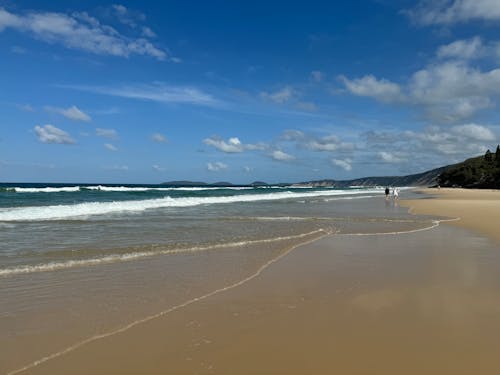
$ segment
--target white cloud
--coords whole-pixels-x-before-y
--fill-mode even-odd
[[[46,111],[58,113],[67,118],[71,120],[78,121],[82,121],[87,122],[91,121],[91,117],[74,105],[68,108],[62,108],[46,106],[45,109]]]
[[[192,104],[213,107],[220,107],[223,103],[216,99],[211,95],[195,87],[183,87],[171,86],[161,83],[157,83],[152,85],[130,85],[115,87],[76,85],[60,85],[59,87],[100,94],[126,98],[164,103]]]
[[[215,172],[224,170],[228,168],[229,167],[225,164],[221,162],[216,162],[212,163],[211,162],[207,163],[207,169],[210,171]]]
[[[272,101],[279,104],[282,104],[288,101],[295,95],[295,91],[290,86],[286,86],[282,88],[282,89],[272,93],[266,92],[265,91],[260,93],[260,96],[265,99]]]
[[[339,78],[349,92],[355,95],[370,97],[382,102],[398,102],[404,100],[404,97],[398,84],[385,79],[378,79],[371,75],[367,75],[361,78],[351,80],[341,75]]]
[[[350,80],[344,77],[342,79],[348,91],[356,95],[366,96],[389,103],[406,105],[417,109],[434,122],[441,122],[456,123],[474,115],[479,111],[493,107],[496,99],[500,96],[500,68],[485,70],[470,65],[469,60],[476,53],[484,56],[484,52],[480,52],[479,43],[472,40],[444,46],[437,52],[444,58],[413,73],[403,89],[400,86],[383,79],[378,79],[370,75],[358,79]],[[488,54],[492,56],[493,46],[488,45]]]
[[[146,17],[144,14],[138,11],[128,8],[121,4],[114,4],[111,6],[111,10],[114,14],[118,21],[130,27],[135,28],[137,27],[138,22],[142,22],[145,21]]]
[[[428,0],[422,1],[414,8],[407,11],[406,12],[412,19],[415,22],[422,25],[448,25],[476,20],[480,20],[491,21],[500,20],[500,3],[496,0],[447,0],[433,1]]]
[[[59,44],[71,49],[80,50],[101,55],[109,55],[123,57],[128,57],[133,54],[150,56],[160,60],[165,60],[167,56],[166,52],[156,47],[145,38],[132,38],[124,36],[110,26],[101,24],[97,19],[90,16],[85,12],[69,14],[49,12],[31,12],[24,14],[14,14],[0,7],[0,32],[8,28],[21,32],[32,34],[35,38],[51,44]]]
[[[330,135],[319,138],[312,139],[305,143],[305,147],[311,150],[316,151],[325,151],[330,152],[342,150],[354,150],[354,144],[341,142],[340,138],[335,135]]]
[[[377,155],[379,159],[387,163],[403,163],[407,161],[407,159],[406,158],[402,156],[396,155],[393,153],[382,151],[377,153]]]
[[[243,169],[245,173],[250,173],[252,170],[252,168],[248,166],[244,166]]]
[[[451,127],[451,131],[456,134],[476,141],[495,141],[496,138],[493,132],[489,129],[481,125],[473,124],[466,124],[464,125],[459,125],[452,128]]]
[[[295,159],[295,157],[280,150],[274,150],[270,155],[274,160],[281,161],[290,161]]]
[[[156,37],[156,33],[150,28],[145,26],[143,27],[142,28],[142,34],[146,37],[152,38]]]
[[[290,129],[289,130],[285,130],[280,138],[286,141],[299,141],[305,139],[305,135],[302,131]]]
[[[43,143],[66,144],[74,144],[75,142],[68,133],[52,125],[48,124],[47,125],[41,126],[37,125],[34,129],[39,141]]]
[[[352,161],[349,159],[341,160],[343,159],[332,159],[331,162],[333,166],[341,168],[345,170],[346,171],[351,171],[352,169],[352,164],[351,166]]]
[[[321,137],[308,134],[308,136],[302,132],[297,130],[290,129],[285,131],[284,131],[280,138],[285,141],[295,142],[297,146],[314,151],[322,151],[326,152],[341,151],[351,151],[355,149],[354,143],[344,142],[337,135],[331,134]]]
[[[458,40],[451,43],[447,45],[444,45],[438,48],[437,55],[440,58],[449,58],[468,59],[472,59],[482,57],[485,53],[485,48],[482,42],[481,38],[476,36],[470,39]]]
[[[412,100],[415,104],[423,105],[430,118],[434,120],[456,121],[469,117],[480,110],[491,106],[490,96],[500,94],[500,68],[484,72],[469,66],[465,63],[456,61],[448,61],[425,68],[414,73],[409,83],[409,89]]]
[[[387,162],[413,162],[413,159],[424,159],[437,166],[461,160],[465,158],[480,154],[498,143],[500,139],[491,129],[483,125],[475,124],[462,124],[451,126],[429,126],[421,131],[383,132],[371,131],[365,134],[367,143],[365,148],[374,152],[376,157]]]
[[[159,133],[155,133],[151,135],[151,140],[158,143],[163,143],[167,141],[167,139],[163,134]]]
[[[104,147],[110,151],[118,151],[118,150],[114,145],[109,143],[105,143],[104,146]]]
[[[244,144],[236,137],[229,138],[228,141],[226,141],[216,136],[215,136],[204,139],[203,142],[207,145],[212,146],[221,151],[227,153],[240,153],[247,150],[263,150],[266,146],[262,144]]]
[[[116,130],[112,129],[110,129],[96,128],[96,135],[102,137],[111,139],[115,139],[118,138],[118,134]]]
[[[154,165],[153,164],[152,169],[158,172],[162,172],[165,171],[165,168],[161,167],[158,165]]]

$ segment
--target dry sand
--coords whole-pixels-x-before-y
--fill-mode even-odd
[[[486,238],[453,226],[442,225],[431,230],[407,234],[358,236],[342,235],[331,236],[295,249],[263,270],[258,276],[239,286],[214,295],[122,332],[90,343],[29,369],[26,373],[54,374],[59,373],[84,374],[343,374],[424,375],[493,374],[500,373],[498,357],[500,350],[500,255],[498,245]],[[419,212],[427,212],[428,207],[441,215],[462,217],[461,224],[479,232],[496,234],[487,220],[499,222],[497,193],[447,192],[442,189],[438,199],[409,202]]]
[[[440,189],[424,189],[419,192],[428,195],[429,199],[407,200],[401,204],[411,207],[411,212],[417,214],[427,214],[451,217],[459,217],[460,219],[452,224],[473,230],[490,237],[500,244],[500,190],[455,189],[444,188]]]

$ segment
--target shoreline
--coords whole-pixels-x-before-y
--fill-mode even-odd
[[[473,372],[494,373],[499,369],[496,358],[498,347],[495,333],[500,326],[498,294],[500,283],[496,270],[500,267],[500,257],[495,244],[453,225],[446,225],[412,233],[330,236],[291,249],[249,279],[166,314],[150,319],[119,332],[88,343],[29,369],[26,373],[48,374],[56,372],[118,374],[148,373],[205,374],[266,374],[287,373],[292,374],[337,372],[345,374],[435,374],[469,374]],[[402,205],[416,201],[432,201],[431,208],[437,208],[439,199],[401,200]]]
[[[467,229],[486,236],[500,245],[500,232],[497,227],[500,222],[500,190],[467,189],[457,188],[428,188],[426,189],[418,189],[416,192],[427,195],[425,199],[402,199],[400,202],[401,206],[409,208],[409,212],[418,215],[433,215],[454,218],[460,218],[460,220],[449,222],[449,224]]]

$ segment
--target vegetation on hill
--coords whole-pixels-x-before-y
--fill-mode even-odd
[[[489,188],[500,189],[500,145],[498,145],[494,154],[489,150],[486,151],[485,155],[468,159],[463,162],[449,167],[441,173],[438,179],[440,186],[447,187],[483,188]]]

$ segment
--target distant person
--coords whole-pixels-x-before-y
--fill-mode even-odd
[[[394,188],[393,192],[393,196],[394,200],[398,200],[399,196],[399,188]]]
[[[389,187],[386,187],[385,190],[385,195],[387,201],[389,199],[389,195],[390,191]]]

